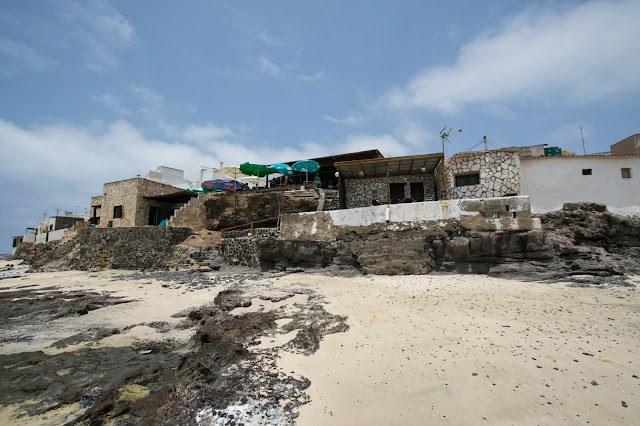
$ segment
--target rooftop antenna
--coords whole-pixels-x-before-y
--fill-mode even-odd
[[[443,197],[445,201],[447,199],[445,171],[445,141],[451,144],[449,137],[462,131],[462,129],[454,130],[450,129],[446,132],[446,126],[440,131],[440,136],[442,141],[443,159],[442,175],[443,189]]]
[[[586,155],[586,151],[585,147],[583,134],[582,127],[583,126],[580,126],[580,130],[582,142],[583,150],[583,155]]]

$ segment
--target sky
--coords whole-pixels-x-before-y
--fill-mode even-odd
[[[0,2],[0,194],[0,252],[10,252],[10,238],[56,212],[88,210],[91,196],[101,195],[103,183],[135,177],[163,165],[184,170],[187,180],[196,175],[201,165],[215,167],[250,162],[266,164],[371,149],[393,156],[442,152],[439,132],[444,128],[462,129],[446,147],[446,156],[473,149],[486,135],[492,148],[545,143],[582,154],[581,126],[587,154],[608,151],[611,144],[640,131],[640,1],[549,1],[487,0],[464,1],[398,0],[288,1],[122,0],[7,0]]]

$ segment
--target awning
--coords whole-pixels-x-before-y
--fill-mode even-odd
[[[388,176],[433,174],[436,167],[443,158],[443,153],[429,154],[400,157],[383,158],[360,161],[347,161],[335,163],[335,167],[339,172],[342,178],[348,179],[386,177],[388,172]]]
[[[182,190],[168,194],[152,196],[146,196],[143,198],[147,199],[154,200],[162,202],[176,203],[187,202],[193,197],[197,197],[198,193],[186,190]]]

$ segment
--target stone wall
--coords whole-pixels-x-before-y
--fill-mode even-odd
[[[457,154],[445,161],[446,168],[447,199],[487,198],[508,196],[520,194],[520,160],[517,153],[509,151],[484,151]],[[475,173],[479,173],[479,185],[456,186],[456,176],[470,175]]]
[[[134,227],[130,228],[100,228],[78,229],[74,238],[60,240],[37,246],[38,250],[38,260],[36,266],[60,269],[78,269],[82,270],[93,269],[168,269],[174,266],[176,261],[174,257],[177,245],[187,239],[194,232],[187,228],[147,227]]]
[[[345,179],[345,187],[346,209],[370,206],[372,205],[372,200],[377,199],[380,203],[385,204],[388,202],[388,190],[386,177],[366,178],[367,177],[356,179]],[[404,183],[404,198],[411,198],[410,184],[416,182],[422,182],[423,186],[425,199],[436,195],[434,184],[435,182],[434,175],[428,174],[422,175],[408,175],[390,176],[389,183]]]
[[[313,190],[277,191],[240,191],[236,193],[225,193],[221,192],[202,194],[179,209],[168,222],[168,226],[185,226],[197,230],[218,230],[247,224],[279,216],[282,211],[302,211],[335,210],[338,206],[338,191],[332,190],[315,189]]]
[[[610,146],[611,155],[640,155],[640,134],[634,134]]]
[[[137,179],[129,179],[121,181],[105,183],[103,187],[103,195],[99,228],[106,228],[111,221],[112,227],[131,227],[136,226],[136,217],[135,210],[138,196],[137,187]],[[114,206],[122,206],[122,218],[114,218]]]
[[[231,265],[237,265],[253,267],[260,267],[259,250],[256,241],[259,238],[267,238],[272,237],[276,238],[279,234],[278,228],[259,228],[254,230],[253,235],[250,236],[250,230],[229,231],[223,233],[223,238],[218,247],[218,251],[221,258],[227,263]]]

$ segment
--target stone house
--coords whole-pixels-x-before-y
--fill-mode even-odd
[[[442,162],[443,154],[438,153],[412,156],[336,162],[335,166],[338,172],[340,199],[340,208],[353,208],[370,206],[376,204],[398,203],[405,201],[424,201],[436,198],[438,179],[434,174],[437,165]]]
[[[636,133],[610,146],[611,154],[616,156],[621,155],[640,155],[640,134]]]
[[[92,197],[91,202],[90,223],[97,227],[124,227],[145,226],[149,225],[156,226],[163,220],[167,219],[179,208],[197,195],[195,193],[166,184],[138,177],[131,179],[123,180],[104,184],[102,196]]]
[[[454,199],[485,198],[520,195],[521,178],[520,173],[520,157],[517,151],[502,150],[496,150],[460,153],[454,155],[445,161],[445,177],[446,199]],[[437,176],[442,176],[441,163],[435,172]],[[442,192],[440,187],[438,194],[442,199]]]

